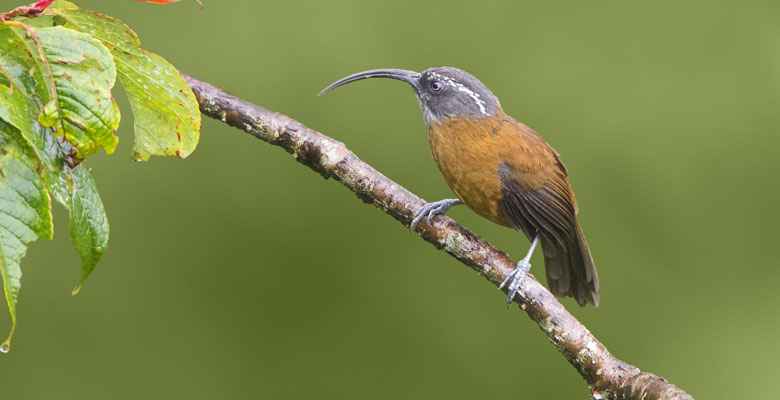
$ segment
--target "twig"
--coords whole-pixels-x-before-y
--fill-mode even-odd
[[[205,115],[222,121],[271,144],[282,147],[302,163],[327,178],[334,178],[354,192],[365,202],[374,205],[408,227],[415,211],[425,204],[423,200],[388,178],[360,159],[342,143],[319,133],[284,115],[270,111],[240,99],[214,86],[183,74],[194,92]],[[595,399],[671,399],[675,400],[694,399],[689,395],[659,376],[642,372],[637,368],[616,358],[576,319],[564,307],[548,290],[530,275],[523,282],[520,289],[523,299],[518,299],[518,304],[545,333],[553,344],[585,379]],[[448,217],[438,215],[430,223],[423,221],[416,227],[422,238],[448,253],[498,286],[516,265],[508,256]]]

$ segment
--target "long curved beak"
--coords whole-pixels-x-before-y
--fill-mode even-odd
[[[356,73],[343,78],[330,85],[321,91],[318,95],[321,95],[331,90],[343,85],[359,80],[370,78],[390,78],[400,80],[408,83],[416,89],[418,88],[418,81],[421,75],[420,73],[412,71],[399,69],[375,69]]]

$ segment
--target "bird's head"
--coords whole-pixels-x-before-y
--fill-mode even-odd
[[[390,78],[399,80],[409,83],[413,88],[421,108],[426,124],[441,123],[445,118],[459,117],[482,118],[493,116],[500,110],[500,102],[485,85],[472,75],[462,70],[451,67],[429,68],[421,73],[399,69],[378,69],[359,72],[340,79],[321,91],[321,94],[348,83],[367,78]]]

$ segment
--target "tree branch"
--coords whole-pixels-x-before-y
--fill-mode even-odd
[[[197,97],[202,113],[244,131],[266,142],[283,148],[303,164],[327,178],[334,178],[351,190],[362,200],[377,207],[407,226],[418,209],[425,204],[423,200],[391,180],[357,157],[342,143],[319,133],[284,115],[270,111],[240,99],[216,87],[183,74]],[[519,289],[523,299],[518,299],[518,304],[545,333],[552,343],[585,379],[595,399],[668,399],[681,400],[693,398],[663,378],[643,371],[616,358],[543,286],[530,274]],[[422,220],[417,229],[422,238],[448,253],[498,286],[516,265],[508,256],[448,217],[438,215],[429,223]]]

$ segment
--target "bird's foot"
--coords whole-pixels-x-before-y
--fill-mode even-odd
[[[531,267],[531,265],[528,258],[524,258],[518,262],[516,267],[504,280],[499,287],[500,291],[509,282],[508,290],[507,307],[511,304],[514,298],[518,293],[518,290],[521,284]]]
[[[446,199],[426,204],[417,211],[409,227],[410,231],[414,231],[415,226],[424,218],[428,221],[436,215],[440,214],[444,215],[452,206],[462,204],[462,202],[458,199]]]

